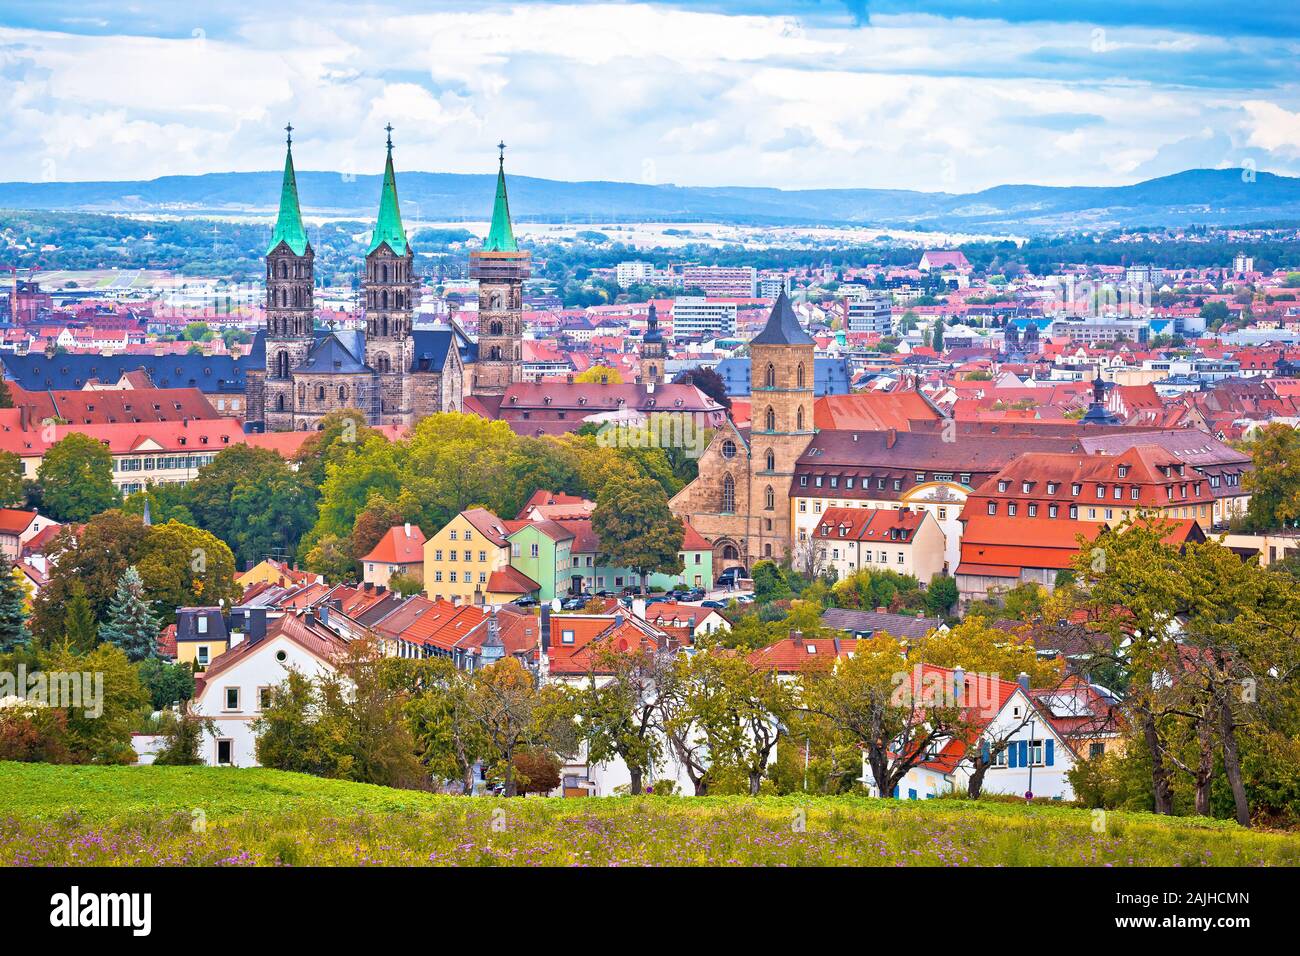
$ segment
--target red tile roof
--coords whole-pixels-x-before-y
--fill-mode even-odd
[[[361,561],[390,564],[423,564],[423,546],[426,538],[420,528],[415,525],[407,524],[391,528]]]

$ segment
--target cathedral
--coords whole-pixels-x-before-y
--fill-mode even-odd
[[[463,411],[467,363],[474,394],[500,395],[521,378],[523,326],[522,282],[530,275],[530,256],[518,248],[510,221],[502,148],[491,228],[483,249],[471,254],[471,276],[479,280],[479,339],[476,347],[454,329],[419,329],[413,321],[421,287],[412,249],[402,222],[392,155],[391,126],[376,223],[365,258],[361,295],[362,330],[317,330],[314,321],[314,253],[304,227],[299,202],[289,129],[279,209],[266,257],[266,319],[253,352],[265,356],[247,375],[248,417],[270,431],[319,429],[326,414],[348,408],[360,409],[370,425],[409,425],[434,412]]]

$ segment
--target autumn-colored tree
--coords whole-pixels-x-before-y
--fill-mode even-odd
[[[98,440],[76,432],[70,432],[48,449],[43,456],[37,477],[43,511],[60,522],[81,522],[112,507],[120,500],[113,482],[113,461],[108,448]]]
[[[1274,422],[1262,427],[1248,447],[1254,466],[1243,475],[1243,487],[1251,495],[1246,521],[1251,530],[1264,531],[1294,525],[1300,518],[1300,433],[1288,423]]]
[[[601,489],[592,518],[592,528],[600,542],[602,563],[630,568],[638,574],[642,593],[646,590],[648,576],[652,573],[677,574],[682,568],[680,552],[684,536],[683,522],[670,511],[667,494],[659,484],[648,478],[635,478],[628,480],[614,480]]]

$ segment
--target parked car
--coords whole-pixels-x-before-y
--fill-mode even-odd
[[[724,570],[718,577],[716,582],[717,586],[722,587],[724,586],[735,587],[738,581],[742,579],[748,578],[748,570],[742,567],[732,567]]]
[[[533,607],[539,604],[538,598],[534,595],[523,595],[510,603],[518,607]]]
[[[586,606],[593,598],[589,595],[575,595],[563,599],[560,607],[564,610],[580,610]]]
[[[701,588],[693,588],[686,591],[681,600],[689,602],[703,601],[707,593]]]
[[[701,607],[716,609],[725,609],[727,606],[727,602],[712,600],[706,600],[701,602]]]

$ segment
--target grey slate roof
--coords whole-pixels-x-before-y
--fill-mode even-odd
[[[803,328],[795,314],[787,294],[783,291],[775,302],[767,323],[761,332],[751,340],[750,344],[767,345],[813,345],[814,341]]]
[[[364,373],[372,372],[344,341],[344,337],[351,337],[345,332],[326,333],[316,341],[304,362],[296,369],[294,373],[313,374]]]
[[[237,360],[227,356],[171,355],[162,356],[125,354],[109,356],[94,354],[59,354],[49,358],[42,352],[19,355],[0,351],[0,359],[6,376],[28,391],[81,390],[90,379],[115,381],[126,373],[144,369],[156,388],[197,388],[208,394],[242,394],[245,390],[245,374],[248,369],[264,367],[264,357],[256,362],[251,355]]]
[[[856,635],[869,636],[876,633],[886,633],[898,638],[920,639],[944,623],[939,617],[925,617],[876,611],[862,611],[849,609],[829,608],[823,611],[821,619],[826,626]]]

